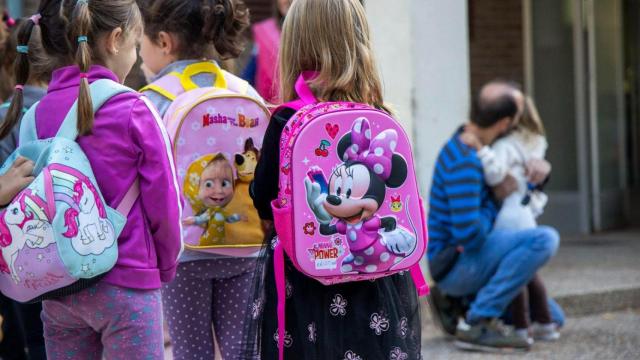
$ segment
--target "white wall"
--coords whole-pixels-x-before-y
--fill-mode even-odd
[[[427,198],[434,166],[439,150],[457,127],[467,120],[469,105],[469,62],[467,0],[396,0],[392,2],[385,0],[367,0],[366,3],[376,54],[384,81],[386,99],[394,104],[400,119],[413,137],[416,156],[416,166],[424,197]]]
[[[385,94],[385,100],[393,109],[397,118],[404,126],[409,136],[413,136],[412,131],[414,117],[412,104],[413,92],[413,69],[411,41],[411,10],[410,6],[411,0],[393,0],[393,7],[388,0],[367,0],[365,3],[372,34],[373,45],[378,67],[381,73]]]
[[[414,77],[416,84],[414,133],[416,138],[421,140],[416,145],[418,174],[425,198],[430,187],[432,173],[439,150],[459,125],[466,121],[468,117],[470,83],[469,64],[467,0],[412,0],[413,29],[412,34],[414,53]]]

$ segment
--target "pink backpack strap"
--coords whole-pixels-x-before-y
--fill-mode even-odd
[[[420,267],[419,263],[415,263],[410,269],[410,273],[414,282],[419,298],[428,295],[430,291]]]
[[[180,74],[176,72],[172,72],[164,76],[150,84],[140,89],[140,92],[149,91],[153,91],[163,96],[169,100],[173,101],[180,95],[185,91],[183,87],[180,82]]]
[[[280,240],[278,238],[274,250],[274,272],[277,296],[277,322],[278,326],[277,330],[278,336],[278,344],[279,360],[283,360],[284,354],[284,344],[286,331],[285,330],[285,304],[286,300],[285,285],[285,268],[284,249]]]
[[[139,181],[137,177],[136,179],[127,192],[116,209],[119,213],[127,217],[140,194]]]
[[[291,108],[297,111],[306,105],[311,104],[317,103],[318,101],[312,91],[307,84],[307,82],[315,78],[318,73],[314,71],[305,71],[300,74],[295,84],[295,89],[299,99],[289,102],[285,103],[276,108],[273,112],[274,113],[278,112],[282,108]]]

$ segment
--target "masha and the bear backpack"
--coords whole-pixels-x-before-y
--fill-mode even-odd
[[[258,255],[264,239],[262,224],[249,193],[249,185],[253,178],[270,115],[264,104],[247,95],[248,83],[235,77],[227,75],[215,62],[200,62],[189,65],[181,72],[172,72],[140,90],[152,90],[173,101],[163,119],[173,143],[179,181],[185,201],[183,212],[183,235],[185,247],[194,250],[241,257]],[[215,83],[205,87],[198,87],[192,77],[202,73],[215,74]]]

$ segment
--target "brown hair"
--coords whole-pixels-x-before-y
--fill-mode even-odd
[[[141,16],[135,0],[42,0],[37,13],[41,14],[39,25],[41,32],[40,40],[46,56],[46,60],[51,68],[73,64],[77,64],[83,73],[87,72],[93,62],[101,62],[96,46],[98,37],[119,27],[123,30],[123,34],[131,34],[141,30]],[[83,135],[90,133],[93,126],[94,117],[89,89],[89,84],[87,78],[81,78],[78,101],[78,134]],[[0,138],[6,136],[17,123],[23,104],[23,92],[17,89],[12,101],[7,117],[0,130]],[[20,53],[15,62],[17,84],[24,85],[29,78],[29,60],[35,61],[30,55]],[[33,21],[26,21],[25,26],[18,30],[18,39],[20,46],[30,43],[32,31],[35,25]]]
[[[3,79],[0,82],[0,102],[4,100],[10,96],[13,90],[14,80],[11,69],[12,64],[15,57],[15,45],[12,45],[10,39],[10,25],[9,21],[10,17],[6,8],[4,0],[0,0],[0,13],[2,16],[2,22],[0,22],[0,79]]]
[[[164,31],[178,37],[177,57],[181,59],[196,58],[212,58],[216,54],[222,59],[237,57],[243,51],[245,41],[244,32],[249,25],[249,11],[242,0],[139,0],[145,24],[145,34],[153,41],[157,41],[159,32]]]
[[[318,76],[309,84],[314,93],[320,101],[348,101],[365,103],[382,109],[386,109],[383,103],[382,88],[371,45],[368,23],[364,9],[358,0],[295,0],[289,10],[283,26],[281,46],[279,56],[279,65],[281,92],[284,102],[294,100],[297,96],[294,89],[296,80],[302,71],[318,71]]]
[[[521,130],[525,130],[531,133],[538,135],[545,136],[545,129],[536,107],[533,100],[530,96],[525,96],[525,102],[524,111],[517,125],[516,129]]]

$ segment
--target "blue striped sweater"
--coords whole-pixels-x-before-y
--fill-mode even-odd
[[[441,150],[437,160],[433,177],[429,203],[429,215],[428,220],[429,242],[428,252],[430,260],[448,244],[455,245],[460,245],[467,249],[479,248],[492,228],[497,212],[497,207],[487,185],[485,184],[482,165],[474,150],[459,141],[460,128]]]

